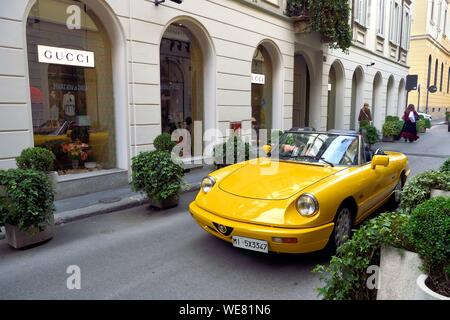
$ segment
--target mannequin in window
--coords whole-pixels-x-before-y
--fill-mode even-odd
[[[49,116],[50,123],[49,125],[54,128],[60,127],[59,126],[59,100],[57,95],[55,91],[51,91],[50,96],[50,118]]]
[[[74,121],[76,104],[75,103],[75,97],[69,90],[63,97],[63,102],[64,116],[65,120],[70,122]]]

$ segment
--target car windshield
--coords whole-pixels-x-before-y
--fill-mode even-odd
[[[286,132],[280,138],[278,145],[273,148],[272,157],[277,157],[281,160],[285,160],[303,162],[319,163],[337,165],[356,165],[358,162],[358,140],[357,136],[322,133]]]

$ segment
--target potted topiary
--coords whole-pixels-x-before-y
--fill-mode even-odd
[[[427,274],[419,276],[417,280],[418,290],[417,299],[434,300],[450,300],[450,198],[438,197],[429,200],[421,204],[414,209],[406,226],[405,233],[409,241],[422,260],[422,270]]]
[[[157,149],[153,151],[140,153],[132,159],[132,186],[135,191],[145,192],[150,200],[152,206],[160,209],[164,209],[177,206],[179,202],[179,195],[184,184],[183,181],[184,170],[181,162],[176,155],[167,150],[172,145],[167,142],[167,137],[161,136],[155,139]]]
[[[425,133],[426,131],[426,123],[425,119],[422,118],[418,120],[416,124],[417,128],[417,131],[420,133]]]
[[[0,197],[0,223],[5,225],[6,238],[9,244],[13,247],[18,249],[23,248],[51,239],[53,236],[54,216],[53,218],[54,206],[54,189],[49,177],[42,172],[33,170],[13,169],[5,171],[5,170],[0,171],[0,184],[1,188]]]
[[[379,140],[379,136],[378,131],[375,126],[371,125],[369,122],[361,121],[360,126],[360,131],[363,135],[367,141],[367,143],[371,146],[378,142]]]
[[[225,166],[233,164],[251,159],[255,157],[255,153],[248,142],[245,142],[238,136],[233,135],[224,143],[218,145],[214,147],[214,163],[217,168],[225,167]]]
[[[401,130],[401,128],[399,131],[399,125],[398,127],[397,121],[386,121],[383,126],[382,130],[383,134],[383,141],[386,142],[392,142],[396,139],[394,138],[399,135]]]
[[[16,158],[17,168],[26,170],[27,169],[40,171],[48,175],[54,187],[55,185],[56,187],[58,174],[54,170],[54,165],[56,158],[52,151],[45,148],[39,147],[33,147],[25,149],[21,152],[20,156]]]

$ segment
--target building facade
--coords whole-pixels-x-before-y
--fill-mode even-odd
[[[181,127],[204,138],[204,142],[190,142],[192,160],[210,154],[213,143],[223,140],[232,128],[250,134],[251,129],[285,129],[308,126],[321,130],[357,128],[357,117],[362,104],[367,101],[373,109],[374,122],[380,129],[386,114],[401,114],[405,100],[405,78],[408,73],[409,28],[411,13],[409,0],[352,1],[355,5],[351,22],[354,36],[353,45],[348,52],[330,49],[317,34],[296,32],[294,22],[284,14],[287,0],[205,0],[185,1],[180,4],[167,0],[161,3],[145,0],[0,0],[0,168],[15,168],[15,158],[25,148],[32,146],[45,146],[57,154],[61,183],[74,183],[84,179],[88,184],[71,188],[85,191],[108,175],[119,175],[128,182],[131,158],[139,152],[152,150],[154,138],[162,132],[172,133]]]
[[[411,49],[412,57],[410,61],[411,67],[410,74],[417,74],[420,87],[420,91],[412,91],[410,94],[410,102],[415,104],[421,112],[425,112],[430,114],[435,118],[445,118],[445,111],[450,111],[450,40],[447,38],[450,36],[449,21],[449,2],[445,0],[426,0],[414,2],[414,9],[411,40]],[[436,86],[436,92],[427,91],[427,88]]]

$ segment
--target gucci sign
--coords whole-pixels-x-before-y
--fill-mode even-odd
[[[95,68],[94,52],[54,47],[38,45],[38,61],[42,63],[77,66],[84,67],[88,67]]]
[[[265,84],[265,75],[261,74],[256,74],[252,73],[251,76],[251,83],[254,84]]]

